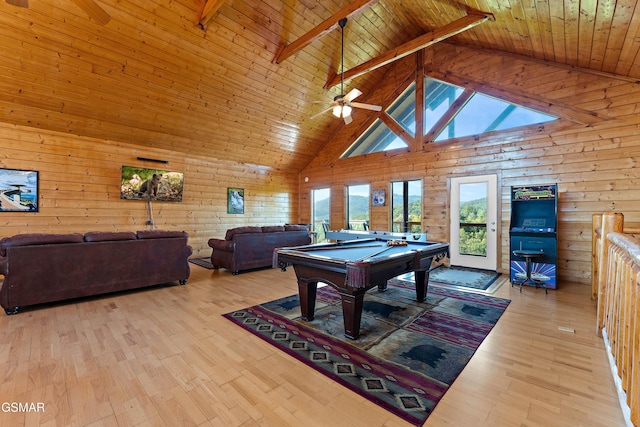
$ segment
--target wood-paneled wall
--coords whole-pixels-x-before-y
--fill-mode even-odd
[[[211,251],[206,242],[212,237],[223,237],[228,228],[244,225],[271,225],[295,222],[297,218],[298,194],[297,173],[285,174],[260,166],[185,155],[181,153],[145,148],[114,141],[101,140],[0,123],[0,168],[30,169],[39,171],[39,213],[0,212],[0,237],[24,233],[55,233],[99,231],[135,231],[147,228],[146,222],[151,218],[147,202],[120,200],[121,165],[149,167],[184,172],[185,182],[182,203],[151,203],[155,229],[188,231],[195,256],[209,256]],[[245,189],[245,214],[227,214],[227,187],[238,187]],[[167,160],[168,165],[139,161],[137,157]]]
[[[341,129],[323,151],[300,174],[309,181],[301,180],[300,218],[310,219],[310,189],[331,187],[331,228],[345,227],[344,186],[359,183],[369,183],[372,189],[388,189],[390,181],[422,179],[424,184],[423,227],[431,240],[449,241],[449,178],[457,176],[497,174],[501,196],[500,267],[506,273],[509,267],[510,186],[517,185],[559,183],[558,278],[590,284],[591,238],[592,214],[596,212],[622,211],[630,223],[640,223],[640,116],[637,111],[640,104],[640,85],[627,79],[491,52],[440,43],[425,53],[424,60],[425,71],[428,75],[525,105],[534,104],[564,119],[525,131],[497,132],[479,137],[462,138],[442,143],[419,143],[409,149],[338,160],[339,155],[349,146],[350,138],[367,127],[372,119],[354,115],[354,123]],[[388,206],[371,208],[371,229],[388,229],[391,220]],[[385,81],[400,81],[407,73],[398,67]],[[379,92],[390,93],[392,89],[381,84]],[[373,93],[369,99],[383,99],[384,95]]]

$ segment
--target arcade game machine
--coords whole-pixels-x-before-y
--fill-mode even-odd
[[[522,186],[511,187],[510,259],[510,280],[512,284],[519,284],[522,291],[522,284],[540,286],[549,289],[556,289],[557,251],[557,184],[550,185]]]

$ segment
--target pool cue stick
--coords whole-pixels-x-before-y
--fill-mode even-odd
[[[380,250],[361,258],[357,259],[356,262],[371,258],[380,254],[394,247],[395,246],[385,246],[384,248]]]
[[[380,245],[365,245],[367,246],[352,247],[348,246],[328,247],[314,247],[304,248],[298,249],[298,251],[305,252],[310,251],[331,250],[339,250],[359,248],[367,248],[380,247]]]

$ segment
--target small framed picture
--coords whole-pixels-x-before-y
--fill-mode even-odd
[[[372,206],[385,206],[386,202],[386,192],[383,188],[382,190],[372,190]]]
[[[28,170],[6,169],[2,168],[0,171],[0,212],[38,212],[38,191],[39,187],[38,176],[38,171]]]
[[[228,214],[244,214],[244,189],[238,188],[227,188],[228,210]]]

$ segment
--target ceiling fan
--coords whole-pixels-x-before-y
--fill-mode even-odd
[[[111,17],[107,12],[103,9],[93,0],[72,0],[75,4],[83,10],[88,16],[99,24],[104,25],[110,21]],[[6,3],[12,5],[25,8],[29,7],[29,0],[5,0]]]
[[[313,119],[329,111],[332,111],[333,115],[339,118],[342,117],[345,123],[348,124],[353,120],[351,116],[352,108],[360,108],[375,111],[379,111],[383,108],[381,106],[354,102],[352,100],[362,94],[362,92],[354,87],[348,94],[344,95],[344,29],[347,22],[347,18],[343,18],[338,21],[338,23],[342,30],[342,41],[341,45],[342,49],[341,75],[341,90],[340,95],[335,96],[331,107],[311,117]],[[315,101],[321,103],[328,103],[324,101]]]

